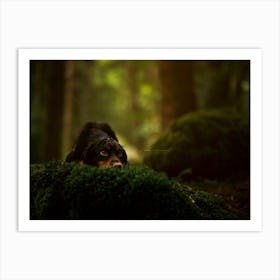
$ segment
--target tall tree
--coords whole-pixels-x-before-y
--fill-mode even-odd
[[[139,68],[138,70],[139,65],[133,61],[128,61],[126,65],[127,67],[127,87],[129,99],[129,108],[128,106],[130,117],[131,115],[129,123],[130,127],[130,129],[135,132],[133,134],[132,132],[133,141],[135,145],[137,148],[141,147],[142,143],[141,138],[139,134],[139,132],[141,125],[141,110],[139,102],[139,93],[138,74]]]
[[[30,124],[30,163],[37,163],[42,162],[43,152],[43,123],[45,119],[45,106],[44,108],[46,94],[48,89],[44,86],[44,77],[46,77],[46,70],[44,66],[41,61],[35,60],[31,60],[30,63]]]
[[[63,139],[62,152],[64,156],[70,150],[72,143],[72,136],[73,120],[73,116],[74,84],[74,73],[75,65],[76,61],[70,60],[65,62],[65,85],[64,106],[63,127]]]
[[[162,126],[165,127],[171,120],[196,109],[196,101],[194,88],[193,67],[193,61],[170,61],[166,60],[164,61],[159,61],[158,64],[160,85],[161,97],[161,112]]]
[[[242,110],[249,111],[249,98],[250,69],[250,61],[240,61],[236,60],[232,61],[226,60],[221,60],[219,61],[200,61],[196,63],[196,80],[197,94],[199,103],[202,108],[214,108],[231,107],[242,112]],[[248,108],[243,108],[245,104],[248,107]]]
[[[45,124],[44,147],[44,151],[43,160],[45,161],[62,158],[61,157],[62,129],[63,129],[64,102],[65,78],[65,61],[55,60],[57,61],[48,61],[44,62],[47,69],[47,74],[44,85],[48,88],[48,92],[46,98],[46,117]]]

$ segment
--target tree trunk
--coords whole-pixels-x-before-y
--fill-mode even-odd
[[[127,64],[127,79],[129,102],[130,118],[129,123],[130,129],[134,131],[134,133],[132,133],[134,139],[133,140],[135,146],[139,149],[142,145],[141,136],[139,133],[140,128],[142,123],[141,122],[141,111],[139,101],[139,96],[138,75],[138,71],[139,71],[137,62],[133,61],[128,61]]]
[[[161,112],[162,126],[164,127],[169,124],[171,120],[177,118],[186,113],[192,111],[196,110],[196,100],[194,90],[193,67],[193,61],[159,61],[158,65],[159,69],[159,75],[161,95]]]
[[[66,61],[65,66],[65,85],[64,106],[63,127],[63,133],[62,150],[63,158],[71,149],[72,145],[72,141],[73,119],[73,110],[74,88],[74,75],[75,61],[70,60],[72,61]]]
[[[54,159],[61,159],[62,128],[63,128],[64,102],[65,78],[65,61],[46,61],[47,72],[46,83],[41,86],[46,86],[48,90],[46,102],[46,119],[45,124],[44,147],[44,156],[43,160],[48,161]]]

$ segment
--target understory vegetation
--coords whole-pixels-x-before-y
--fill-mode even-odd
[[[100,168],[72,163],[67,163],[60,161],[52,161],[45,164],[31,165],[31,190],[30,195],[31,219],[45,219],[49,220],[60,219],[78,219],[97,220],[101,219],[108,220],[138,220],[142,219],[165,220],[238,219],[242,218],[236,209],[230,209],[220,195],[197,189],[173,179],[169,179],[166,175],[155,171],[148,167],[138,166],[127,166],[120,170],[115,168]]]

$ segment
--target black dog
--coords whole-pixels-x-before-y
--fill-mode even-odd
[[[124,149],[119,143],[117,138],[114,132],[111,128],[107,123],[99,122],[87,122],[83,127],[74,145],[72,150],[66,158],[67,163],[73,161],[78,162],[82,164],[86,164],[99,167],[107,167],[112,166],[121,167],[127,163],[127,155]]]

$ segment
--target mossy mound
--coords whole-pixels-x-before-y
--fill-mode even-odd
[[[236,113],[230,110],[216,110],[214,111],[200,111],[187,114],[172,123],[165,133],[152,145],[150,152],[145,155],[144,162],[149,166],[158,171],[162,171],[171,176],[180,176],[186,179],[194,179],[198,177],[217,179],[228,178],[235,178],[246,175],[249,176],[250,168],[250,130],[249,123]]]
[[[68,163],[55,161],[42,165],[31,165],[31,190],[30,194],[31,208],[31,219],[81,219],[96,220],[100,219],[125,220],[153,219],[170,220],[178,219],[182,220],[193,219],[237,219],[235,212],[228,211],[220,198],[201,191],[195,191],[188,187],[184,187],[174,180],[170,180],[164,175],[154,171],[146,167],[126,167],[121,170],[113,168],[99,169],[95,167],[73,163]]]

